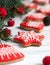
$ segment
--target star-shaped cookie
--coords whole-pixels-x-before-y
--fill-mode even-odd
[[[28,46],[32,45],[37,46],[41,46],[42,45],[41,41],[44,37],[45,36],[40,34],[33,32],[35,31],[27,31],[25,32],[19,32],[17,33],[19,34],[12,39],[16,42],[22,43],[25,47]]]

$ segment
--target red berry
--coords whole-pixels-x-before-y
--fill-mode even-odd
[[[44,57],[43,61],[43,65],[50,65],[50,56],[45,56],[47,57]]]
[[[24,7],[23,6],[19,6],[17,9],[18,13],[17,11],[18,14],[23,14],[24,12]]]
[[[10,35],[11,33],[11,31],[7,28],[5,28],[4,31],[7,35]]]
[[[14,20],[10,19],[8,22],[8,26],[14,26],[15,23]]]
[[[0,17],[5,17],[7,14],[7,12],[5,8],[1,7],[0,8]]]

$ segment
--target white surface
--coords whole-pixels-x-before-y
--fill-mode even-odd
[[[25,48],[21,45],[20,44],[9,41],[5,43],[15,46],[19,51],[23,52],[23,53],[25,56],[24,60],[22,61],[11,64],[7,64],[10,65],[42,65],[42,60],[45,56],[50,55],[50,26],[46,26],[48,27],[45,27],[42,33],[43,34],[45,35],[45,38],[42,42],[42,46],[38,47],[31,46],[26,48]],[[18,17],[14,18],[15,22],[15,26],[10,28],[12,31],[12,35],[17,35],[18,31],[25,31],[18,28],[19,27],[21,22],[22,22],[22,19],[24,19],[24,16],[21,17]],[[32,11],[27,14],[34,12]]]
[[[42,42],[42,46],[38,47],[31,46],[26,48],[23,47],[21,43],[21,46],[20,44],[9,41],[5,43],[15,46],[18,50],[19,50],[24,53],[25,57],[23,61],[18,62],[11,64],[8,65],[15,65],[13,64],[18,65],[42,65],[42,61],[43,57],[48,56],[46,55],[50,55],[50,26],[46,26],[48,27],[45,27],[42,33],[43,34],[45,35],[45,38]],[[16,17],[14,20],[15,20],[15,26],[10,28],[12,31],[12,35],[17,35],[18,31],[25,31],[18,28],[21,22],[22,22],[21,18]]]

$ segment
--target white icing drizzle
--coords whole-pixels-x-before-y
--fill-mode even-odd
[[[28,32],[20,32],[20,34],[16,37],[19,38],[25,42],[31,41],[31,42],[36,39],[36,40],[41,41],[39,39],[39,35],[34,32],[35,31],[32,31]],[[35,40],[35,42],[36,42],[36,41]]]
[[[34,18],[44,18],[46,16],[44,14],[40,13],[35,13],[31,16]]]
[[[42,25],[42,22],[27,22],[27,26],[32,27],[39,27],[41,23]]]
[[[48,3],[50,1],[48,0],[36,0],[40,2],[44,2]]]
[[[1,49],[0,47],[0,55],[1,59],[5,60],[4,59],[4,55],[5,57],[6,55],[9,60],[11,58],[8,56],[12,54],[14,57],[18,57],[16,56],[17,52],[21,57],[23,55],[17,50],[13,47],[12,46],[8,47],[4,47],[4,45]]]
[[[36,5],[35,3],[29,3],[25,5],[32,7]]]

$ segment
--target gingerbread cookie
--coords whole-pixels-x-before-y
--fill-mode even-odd
[[[0,44],[0,65],[3,64],[12,63],[23,59],[24,57],[24,56],[21,52],[17,50],[12,46],[5,44]]]
[[[25,20],[27,21],[31,21],[29,20],[34,21],[42,21],[44,19],[45,15],[41,13],[34,13],[31,15],[26,16]]]
[[[32,1],[41,5],[44,5],[49,3],[49,0],[34,0]]]
[[[42,31],[44,27],[44,23],[42,22],[21,22],[20,27],[26,30],[35,30],[37,32],[41,32]]]
[[[37,8],[37,12],[39,13],[39,12],[43,14],[48,15],[50,14],[50,7],[46,6],[45,7]]]
[[[45,37],[42,35],[38,34],[33,31],[28,31],[24,32],[18,32],[18,36],[16,36],[12,39],[16,42],[22,43],[25,47],[32,45],[37,46],[41,46],[42,45],[41,40]]]

